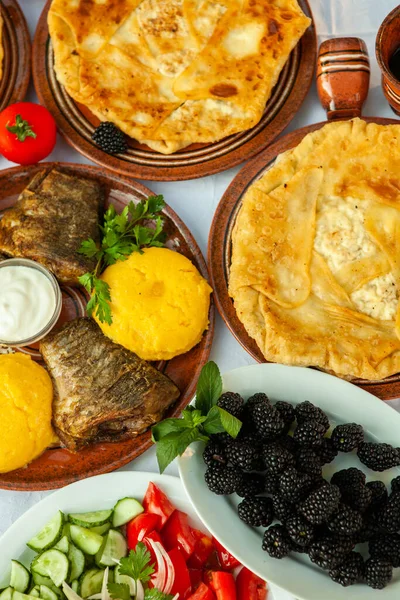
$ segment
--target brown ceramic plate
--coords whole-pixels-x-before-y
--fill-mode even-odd
[[[267,169],[271,166],[278,155],[298,145],[305,135],[324,126],[328,122],[323,122],[302,128],[286,135],[272,145],[247,164],[234,179],[223,196],[216,210],[210,230],[208,252],[211,282],[214,292],[214,297],[218,310],[228,327],[239,342],[252,357],[259,362],[266,362],[254,339],[251,338],[238,318],[231,298],[228,292],[228,282],[231,259],[231,235],[243,196],[250,185],[264,174]],[[355,378],[352,382],[384,400],[400,397],[400,373],[380,381],[368,381]],[[365,118],[366,121],[371,121],[381,124],[399,124],[398,120],[379,118]]]
[[[94,162],[125,175],[147,180],[160,180],[165,181],[194,179],[226,170],[252,157],[264,148],[286,127],[300,107],[308,92],[312,81],[316,60],[316,35],[314,21],[291,55],[266,106],[264,114],[259,124],[252,129],[226,138],[214,144],[195,144],[172,155],[164,155],[132,140],[128,151],[125,155],[113,156],[107,155],[92,142],[91,136],[99,121],[84,107],[73,101],[56,79],[53,66],[53,53],[47,25],[47,14],[52,0],[48,0],[40,18],[36,32],[33,47],[33,74],[35,87],[41,103],[45,105],[55,117],[59,131],[76,150]],[[307,0],[299,0],[300,6],[307,15],[313,17]]]
[[[75,454],[61,448],[49,449],[27,467],[0,475],[0,488],[19,490],[42,490],[60,487],[83,478],[112,471],[126,464],[141,454],[151,446],[150,432],[146,432],[132,440],[115,443],[95,444]],[[108,199],[120,210],[131,200],[139,200],[153,194],[150,190],[136,182],[111,173],[105,173],[103,169],[91,166],[62,163],[44,163],[29,167],[19,167],[0,171],[0,212],[14,204],[19,194],[26,186],[35,174],[44,167],[58,166],[70,173],[98,179],[108,190]],[[196,384],[201,368],[208,361],[214,330],[214,307],[211,303],[209,318],[210,324],[200,343],[189,352],[171,360],[158,363],[157,368],[170,377],[181,391],[181,396],[166,416],[178,416],[194,395]],[[165,224],[164,228],[168,236],[167,245],[172,248],[179,248],[179,252],[190,259],[204,277],[208,278],[207,266],[199,248],[190,231],[170,207],[164,209]],[[82,288],[63,287],[63,306],[60,318],[60,323],[84,315],[87,297]],[[26,347],[21,350],[40,361],[41,357],[36,346]]]
[[[0,84],[0,111],[13,103],[23,101],[26,95],[29,85],[31,69],[31,44],[30,37],[25,18],[16,0],[0,0],[0,7],[3,20],[3,47],[4,51],[3,68],[3,75]]]

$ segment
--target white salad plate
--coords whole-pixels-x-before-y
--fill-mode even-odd
[[[187,493],[199,517],[210,532],[243,564],[262,578],[291,594],[300,600],[368,600],[375,598],[382,600],[400,600],[400,569],[395,569],[392,582],[383,590],[378,591],[359,583],[346,589],[333,582],[328,574],[312,563],[306,555],[294,553],[282,560],[271,558],[262,548],[263,528],[251,528],[239,519],[236,508],[241,499],[235,495],[227,496],[218,496],[209,491],[204,481],[206,467],[202,459],[203,443],[198,443],[189,447],[179,461],[180,476]],[[295,405],[307,399],[325,411],[333,424],[355,422],[364,426],[367,441],[384,442],[400,447],[400,415],[378,398],[344,380],[315,370],[271,364],[259,364],[233,370],[223,376],[224,390],[240,393],[245,399],[257,392],[265,392],[273,400],[285,400]],[[373,473],[360,463],[356,453],[340,454],[331,464],[324,466],[323,474],[328,480],[336,470],[356,466],[366,472],[368,480],[381,479],[387,486],[392,478],[400,474],[399,468],[380,473]]]

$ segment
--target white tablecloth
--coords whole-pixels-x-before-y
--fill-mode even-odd
[[[309,0],[313,13],[320,42],[332,36],[354,36],[361,37],[368,43],[372,69],[370,93],[364,109],[364,116],[394,117],[383,95],[380,84],[380,74],[375,57],[375,38],[379,26],[387,14],[399,3],[395,0]],[[164,194],[166,200],[190,228],[205,255],[209,230],[214,211],[223,193],[240,168],[236,168],[220,174],[192,181],[161,183],[163,182],[142,182],[155,192]],[[218,316],[214,343],[212,351],[212,359],[218,363],[222,372],[253,363],[252,359],[235,340]],[[45,493],[33,493],[0,491],[0,534],[4,532],[19,516],[43,497]],[[288,131],[325,119],[325,114],[318,102],[315,82],[302,107],[286,131]],[[73,162],[88,162],[75,151],[59,136],[56,149],[48,159]],[[44,0],[20,0],[20,4],[25,13],[32,36],[35,30],[37,20],[44,5]],[[154,449],[152,449],[125,467],[125,470],[157,471]],[[14,165],[0,157],[0,170]],[[173,463],[166,472],[177,476],[177,469]],[[36,97],[32,86],[28,98],[35,101]],[[400,401],[393,401],[392,405],[400,411]],[[279,599],[284,600],[284,594],[280,593]]]

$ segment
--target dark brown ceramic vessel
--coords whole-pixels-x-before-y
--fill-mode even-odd
[[[4,53],[3,64],[3,75],[0,84],[0,111],[9,105],[24,100],[29,86],[31,70],[31,45],[30,36],[25,18],[19,5],[16,0],[1,0],[0,3],[1,14],[3,19],[3,25],[2,40]]]
[[[228,285],[231,260],[231,238],[237,215],[241,207],[242,199],[248,188],[272,166],[277,156],[298,145],[306,135],[326,125],[330,121],[326,121],[299,129],[282,137],[247,164],[234,179],[221,199],[214,216],[209,235],[208,256],[211,280],[217,308],[228,327],[239,342],[257,362],[265,362],[264,356],[253,338],[251,338],[237,316],[233,302],[228,293]],[[346,81],[352,83],[354,90],[350,87],[347,99],[341,91],[334,69],[325,73],[325,89],[319,89],[320,98],[331,120],[336,119],[339,111],[349,118],[361,115],[362,105],[366,97],[364,72],[368,74],[363,67],[361,77],[358,69],[353,69]],[[387,400],[400,397],[400,373],[380,381],[368,381],[355,378],[352,382],[382,399]],[[318,72],[322,72],[321,66],[327,64],[324,58],[327,47],[330,54],[337,46],[325,43],[321,47],[319,57]],[[366,121],[381,124],[398,124],[397,120],[378,118],[365,118]],[[350,38],[349,44],[354,44],[354,38]],[[360,50],[365,50],[362,42]],[[364,67],[365,59],[360,64]],[[318,88],[322,87],[319,81]]]
[[[139,179],[168,181],[193,179],[220,172],[235,166],[255,155],[275,139],[289,123],[299,109],[309,91],[315,69],[316,51],[316,35],[314,21],[310,26],[292,53],[284,68],[268,102],[261,120],[254,128],[223,139],[213,144],[195,144],[171,155],[163,155],[134,140],[130,141],[128,150],[124,155],[108,156],[92,142],[91,135],[100,122],[87,108],[74,102],[57,80],[54,71],[53,52],[47,24],[47,16],[51,0],[47,1],[38,23],[33,46],[33,75],[35,87],[40,101],[48,108],[55,118],[59,130],[69,144],[92,161],[116,172]],[[307,0],[299,0],[299,4],[307,16],[313,17]]]
[[[52,489],[63,486],[83,478],[112,471],[126,464],[147,450],[152,445],[150,432],[146,432],[134,439],[123,442],[96,444],[82,450],[75,454],[61,448],[49,449],[27,467],[7,473],[0,474],[0,488],[30,491]],[[6,170],[0,172],[0,213],[14,204],[18,196],[37,172],[45,167],[57,166],[70,173],[99,180],[109,193],[107,203],[111,202],[119,212],[130,200],[137,201],[152,194],[150,190],[135,181],[107,172],[97,167],[64,163],[42,163],[31,167],[19,167]],[[207,362],[211,348],[214,330],[214,306],[212,302],[209,314],[209,328],[204,334],[200,343],[189,352],[170,360],[154,365],[173,380],[181,392],[180,397],[175,405],[167,412],[167,417],[178,416],[194,395],[198,377],[203,366]],[[175,248],[186,257],[190,259],[204,277],[208,278],[207,267],[198,245],[187,227],[170,207],[166,207],[164,211],[165,223],[164,228],[168,236],[168,247]],[[62,287],[63,305],[59,323],[84,315],[87,298],[86,293],[80,288]],[[34,359],[40,361],[41,357],[37,345],[20,349]]]
[[[389,67],[389,62],[393,54],[400,46],[400,6],[397,6],[386,18],[379,29],[376,41],[376,55],[378,63],[382,72],[382,86],[385,96],[394,112],[400,116],[400,82],[392,73]]]

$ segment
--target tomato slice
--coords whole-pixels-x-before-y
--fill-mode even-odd
[[[158,542],[162,545],[162,541],[160,536],[158,532],[154,530],[144,536],[143,540],[142,540],[149,552],[151,556],[151,562],[155,565],[157,565],[157,559],[153,549],[149,541],[150,539],[154,542]]]
[[[207,578],[209,582],[211,589],[215,592],[217,600],[237,600],[235,579],[232,574],[224,571],[211,571],[207,573]]]
[[[169,551],[178,548],[182,553],[186,561],[192,555],[195,549],[195,545],[196,541],[193,535],[191,527],[189,526],[188,515],[178,510],[175,510],[170,517],[162,529],[161,534],[166,550]]]
[[[266,582],[246,568],[244,567],[239,573],[236,580],[237,596],[237,600],[267,600],[267,586]]]
[[[167,553],[168,554],[175,570],[175,580],[171,591],[171,595],[174,596],[179,593],[179,600],[185,600],[191,593],[191,581],[189,572],[183,554],[176,548]]]
[[[223,568],[228,570],[232,570],[241,565],[241,563],[226,550],[218,541],[214,536],[212,539],[217,552],[220,564]]]
[[[147,489],[145,496],[142,503],[145,511],[152,514],[156,514],[160,516],[160,529],[164,526],[170,516],[174,512],[175,508],[168,498],[154,483],[150,482]]]
[[[148,534],[155,530],[159,529],[160,523],[160,519],[159,515],[147,513],[142,513],[127,523],[126,531],[127,541],[129,549],[135,549],[138,543],[143,540],[144,537],[148,537]]]
[[[208,586],[202,582],[200,586],[197,588],[196,592],[189,597],[188,600],[212,600],[216,599],[214,594]]]
[[[202,569],[207,562],[214,549],[214,547],[211,538],[199,530],[195,529],[192,529],[192,534],[195,539],[195,548],[193,553],[190,557],[188,563],[189,568]]]

